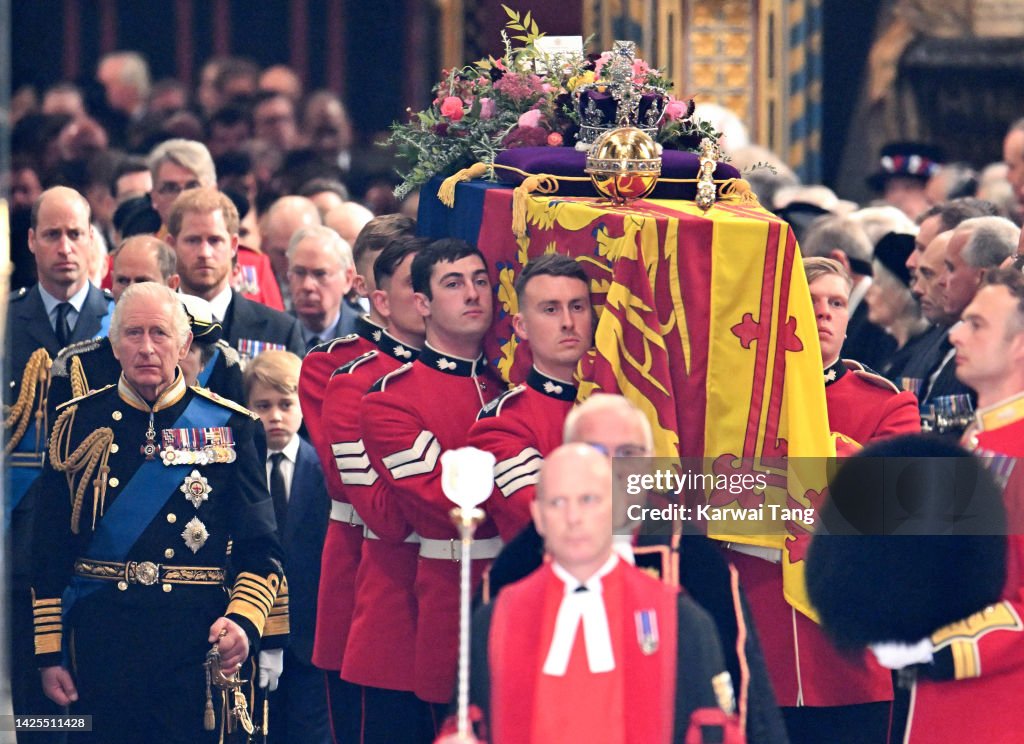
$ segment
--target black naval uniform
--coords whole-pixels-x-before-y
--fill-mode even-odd
[[[275,622],[287,621],[270,613],[284,576],[272,504],[254,442],[258,421],[252,413],[199,389],[186,387],[180,373],[151,409],[124,380],[61,406],[51,436],[48,463],[39,482],[40,513],[35,532],[34,610],[37,666],[65,665],[75,678],[80,700],[71,711],[93,715],[93,733],[76,735],[82,742],[216,742],[219,731],[203,731],[205,697],[203,668],[209,628],[218,617],[226,616],[242,626],[254,648]],[[224,571],[229,543],[233,578],[225,583]],[[222,713],[215,690],[217,728],[222,724]],[[150,441],[159,451],[143,453]]]
[[[7,533],[11,582],[8,597],[8,612],[12,694],[15,713],[56,714],[61,710],[42,695],[32,656],[32,617],[29,585],[32,561],[31,544],[35,506],[30,486],[41,472],[47,429],[53,418],[47,418],[49,366],[61,347],[45,308],[39,287],[35,285],[11,294],[9,298],[6,342],[4,399],[6,420],[5,443],[10,449],[5,462],[4,483],[5,528]],[[70,336],[71,343],[107,334],[114,300],[109,292],[90,286]],[[63,741],[63,734],[41,733],[21,736],[38,742]]]
[[[52,423],[55,419],[52,414],[60,404],[111,384],[116,384],[121,374],[121,365],[114,356],[110,339],[105,337],[69,345],[57,355],[51,368],[50,390],[49,397]],[[240,403],[244,401],[240,355],[224,341],[220,339],[215,342],[215,354],[200,374],[197,384],[226,399]]]

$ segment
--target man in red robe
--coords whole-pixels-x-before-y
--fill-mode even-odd
[[[732,706],[732,693],[712,619],[690,599],[625,562],[613,548],[612,468],[609,459],[589,444],[569,444],[554,450],[545,461],[530,512],[552,559],[527,578],[504,589],[494,604],[481,609],[474,627],[475,698],[487,707],[491,740],[505,744],[558,741],[598,741],[614,744],[682,741],[694,710]]]

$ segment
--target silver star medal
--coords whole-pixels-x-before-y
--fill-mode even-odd
[[[545,381],[543,388],[546,393],[557,395],[561,394],[563,391],[563,387],[554,383],[550,381]]]
[[[180,486],[180,490],[193,505],[197,510],[204,501],[208,500],[208,495],[212,492],[212,488],[208,483],[208,479],[200,474],[198,470],[193,470],[191,474],[185,477],[183,484]]]
[[[205,544],[209,537],[206,527],[197,517],[193,517],[188,523],[181,534],[187,547],[195,554]]]

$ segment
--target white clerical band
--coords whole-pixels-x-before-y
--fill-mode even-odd
[[[556,618],[554,631],[543,669],[544,673],[551,676],[565,676],[578,628],[582,620],[588,667],[591,673],[609,672],[616,669],[607,615],[602,592],[601,578],[612,570],[618,561],[618,556],[614,552],[608,562],[584,585],[587,591],[576,591],[579,585],[558,564],[552,564],[556,575],[565,582],[565,591]]]

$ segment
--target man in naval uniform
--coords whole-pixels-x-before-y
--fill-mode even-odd
[[[30,582],[32,521],[35,513],[34,498],[25,494],[41,472],[47,427],[53,421],[47,419],[49,367],[61,348],[75,342],[106,335],[114,299],[88,282],[88,268],[94,248],[90,224],[91,214],[88,202],[76,190],[58,186],[42,193],[33,206],[27,243],[36,261],[38,283],[11,296],[7,317],[6,350],[5,424],[8,452],[5,474],[5,522],[12,559],[10,607],[12,692],[15,713],[56,713],[51,704],[40,693],[32,659]]]
[[[677,590],[630,565],[613,548],[612,468],[609,459],[588,444],[566,444],[545,459],[531,512],[552,560],[525,579],[505,588],[494,604],[478,611],[473,627],[474,699],[485,706],[492,740],[508,744],[562,741],[600,741],[610,744],[683,742],[694,711],[732,705],[732,693],[713,621],[698,605]],[[722,710],[719,725],[728,725]]]
[[[263,635],[283,578],[272,503],[255,447],[256,417],[244,408],[186,385],[178,365],[191,341],[187,315],[173,292],[152,282],[127,288],[115,310],[111,326],[113,349],[124,370],[119,382],[60,406],[50,437],[47,464],[40,482],[40,516],[35,525],[36,558],[33,575],[36,661],[47,697],[93,718],[93,733],[80,735],[81,742],[215,742],[224,720],[220,704],[209,708],[213,730],[205,730],[207,711],[202,664],[211,643],[218,645],[223,673],[237,671]],[[225,583],[225,561],[230,540],[233,581]]]
[[[515,282],[519,312],[514,316],[513,323],[517,336],[529,344],[534,364],[525,383],[510,390],[481,411],[470,433],[469,444],[495,455],[495,490],[483,508],[495,522],[504,541],[512,541],[530,522],[529,513],[538,472],[546,454],[562,443],[563,423],[576,398],[577,389],[573,380],[577,364],[593,343],[593,318],[588,279],[580,264],[567,255],[546,254],[529,262]]]

